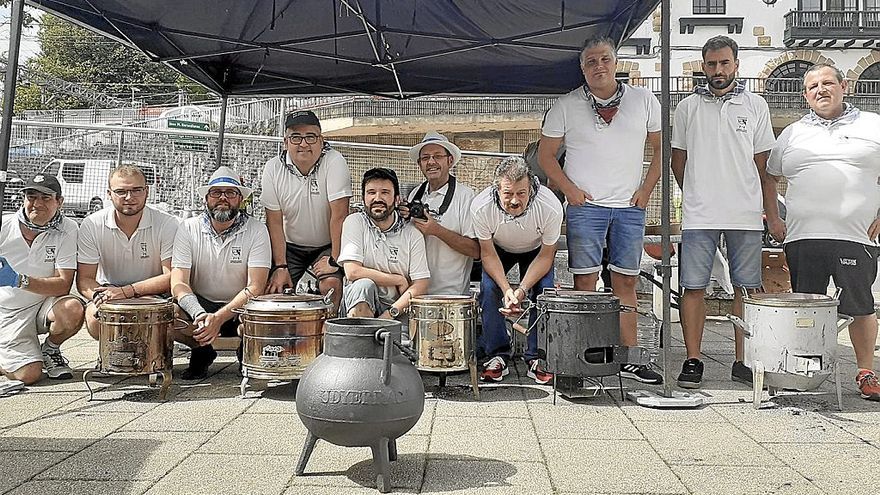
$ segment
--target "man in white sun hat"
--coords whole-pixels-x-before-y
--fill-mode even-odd
[[[215,171],[207,184],[198,188],[198,194],[205,199],[206,209],[201,215],[185,220],[177,231],[172,258],[171,293],[193,324],[186,330],[176,333],[177,340],[191,346],[192,350],[189,366],[182,376],[185,381],[206,378],[209,366],[218,355],[211,345],[218,336],[237,336],[238,322],[233,310],[244,306],[250,298],[262,294],[265,289],[271,262],[269,235],[265,225],[239,208],[242,202],[253,193],[253,189],[244,186],[238,173],[225,165]]]
[[[474,259],[479,258],[480,252],[474,231],[470,205],[476,193],[465,184],[458,182],[450,172],[461,158],[461,150],[441,134],[431,131],[426,134],[422,141],[409,150],[410,159],[417,164],[426,181],[410,193],[408,200],[410,205],[418,205],[415,209],[403,208],[403,215],[424,235],[429,269],[432,275],[428,290],[431,295],[469,295],[470,275]],[[417,216],[412,213],[424,213]]]

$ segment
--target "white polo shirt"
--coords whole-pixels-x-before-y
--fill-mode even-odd
[[[675,109],[672,147],[687,151],[687,161],[684,174],[682,216],[682,229],[723,229],[762,230],[763,199],[760,180],[753,155],[771,150],[775,141],[770,120],[769,107],[764,99],[747,91],[725,101],[697,94],[693,94],[683,99]]]
[[[116,210],[112,207],[105,208],[86,217],[81,224],[78,240],[78,261],[83,264],[98,265],[97,281],[102,284],[122,286],[141,281],[162,274],[162,261],[172,258],[175,237],[179,223],[176,217],[147,206],[143,210],[143,214],[136,230],[130,239],[116,224]]]
[[[428,267],[424,237],[417,229],[408,223],[396,232],[381,232],[364,213],[353,213],[344,220],[341,238],[342,244],[338,261],[341,264],[352,261],[361,263],[364,267],[374,269],[387,274],[397,274],[405,276],[411,281],[430,278],[431,274]],[[379,287],[380,301],[391,305],[399,296],[395,287]]]
[[[547,114],[542,130],[542,135],[552,138],[563,138],[566,152],[564,172],[570,180],[593,197],[589,203],[605,207],[618,208],[631,207],[630,200],[642,181],[645,144],[648,132],[659,132],[661,128],[661,106],[655,95],[646,88],[625,85],[625,90],[616,113],[609,126],[597,127],[595,111],[581,86],[558,99]]]
[[[206,231],[201,216],[186,219],[180,226],[175,239],[172,260],[172,268],[190,269],[190,285],[195,293],[213,302],[226,303],[236,296],[248,283],[247,269],[252,268],[271,268],[271,255],[270,242],[266,226],[254,217],[250,217],[244,227],[233,234],[221,239]]]
[[[469,295],[470,272],[473,265],[473,258],[462,254],[452,248],[436,236],[429,236],[424,239],[428,266],[432,275],[428,291],[431,295]],[[467,238],[475,238],[470,206],[475,194],[471,188],[457,180],[453,196],[447,211],[441,216],[433,217],[442,226]],[[427,185],[424,195],[420,200],[428,205],[431,210],[438,211],[445,200],[449,187],[448,183],[436,191],[429,193]],[[414,200],[419,188],[415,188],[407,200]]]
[[[485,189],[474,198],[471,208],[475,233],[479,240],[492,240],[498,246],[509,253],[525,253],[536,249],[544,245],[556,245],[561,233],[561,227],[563,216],[563,208],[556,196],[546,187],[542,185],[524,214],[516,218],[511,217],[498,206],[493,197],[492,186]]]
[[[316,170],[312,170],[308,176],[304,176],[295,169],[292,173],[281,161],[281,155],[268,160],[264,168],[261,181],[261,202],[266,209],[282,212],[285,237],[286,242],[306,247],[321,247],[331,243],[330,232],[330,202],[338,199],[352,196],[351,175],[345,159],[338,151],[330,149],[321,160]],[[286,151],[282,154],[289,164],[293,165]]]
[[[781,133],[768,162],[768,174],[787,177],[786,206],[786,242],[808,239],[835,239],[874,245],[866,232],[880,211],[880,114],[855,110],[860,113],[853,119],[843,119],[826,127],[805,118],[792,124]]]
[[[22,235],[16,213],[3,215],[0,231],[0,252],[16,272],[30,276],[43,278],[54,276],[56,269],[67,269],[76,270],[77,223],[65,217],[57,228],[39,234],[29,247]],[[23,289],[8,287],[0,287],[0,309],[20,309],[29,307],[45,299],[47,297]]]

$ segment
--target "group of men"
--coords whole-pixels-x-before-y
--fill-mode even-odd
[[[319,119],[310,111],[293,112],[285,122],[283,151],[264,165],[261,186],[265,225],[240,208],[253,192],[230,167],[220,167],[198,191],[206,211],[182,222],[145,204],[149,189],[141,170],[123,165],[110,172],[108,192],[113,206],[88,216],[80,227],[60,214],[64,196],[56,178],[38,174],[24,188],[24,208],[3,218],[0,234],[0,369],[7,377],[33,384],[44,372],[53,379],[72,376],[58,346],[85,322],[91,335],[98,339],[100,306],[111,301],[151,295],[171,295],[191,325],[175,332],[175,339],[193,348],[183,379],[203,379],[217,354],[212,345],[218,336],[237,336],[236,310],[254,296],[291,289],[307,271],[315,277],[321,294],[331,293],[340,316],[404,319],[412,299],[422,295],[468,295],[473,260],[481,260],[480,301],[483,327],[476,346],[484,381],[502,381],[513,351],[504,318],[523,315],[525,302],[553,285],[556,247],[564,219],[575,290],[595,290],[606,250],[612,290],[624,305],[635,306],[647,204],[661,173],[661,115],[659,101],[650,91],[615,80],[617,57],[612,39],[588,39],[579,59],[586,83],[558,100],[544,118],[538,163],[566,203],[539,182],[522,157],[507,157],[496,167],[492,184],[478,194],[450,173],[462,156],[459,148],[439,133],[429,132],[408,154],[426,179],[403,200],[397,174],[390,168],[369,169],[360,180],[364,211],[349,214],[353,180],[344,157],[324,140]],[[674,123],[672,169],[683,192],[683,231],[680,251],[682,324],[687,353],[677,384],[690,389],[701,386],[703,365],[699,358],[705,315],[703,292],[709,283],[713,259],[723,236],[734,286],[752,291],[761,289],[762,213],[773,236],[784,241],[795,292],[826,293],[829,277],[843,290],[839,312],[855,317],[850,332],[859,368],[857,380],[863,398],[880,400],[880,388],[872,368],[877,329],[871,286],[877,270],[880,194],[880,117],[842,102],[847,83],[837,68],[819,63],[803,79],[811,113],[774,139],[767,104],[737,80],[737,45],[722,35],[708,41],[702,51],[707,82],[677,106]],[[538,355],[537,332],[529,332],[524,356],[528,376],[543,385],[553,378]],[[647,383],[662,383],[662,376],[649,366],[623,363],[621,375]],[[742,336],[737,334],[732,379],[751,382],[751,370],[743,364]],[[621,344],[636,346],[636,314],[621,315]],[[783,222],[776,207],[776,180],[788,178],[788,218]],[[654,156],[643,178],[643,155],[647,143]],[[511,285],[507,275],[517,264],[520,282]],[[563,144],[567,152],[564,171],[556,157]],[[734,313],[742,315],[742,299],[737,289]],[[69,293],[73,280],[86,304]],[[536,311],[529,312],[529,328],[535,327]],[[38,333],[49,333],[41,345]]]

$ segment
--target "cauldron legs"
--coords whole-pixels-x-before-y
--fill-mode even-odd
[[[396,439],[392,439],[390,440],[389,441],[388,447],[389,455],[389,461],[393,462],[397,460],[397,454]]]
[[[373,464],[376,477],[376,481],[377,489],[382,493],[387,493],[391,491],[390,470],[390,457],[393,455],[396,460],[396,445],[393,440],[384,437],[379,439],[378,443],[371,446],[373,457]]]
[[[169,367],[160,372],[163,378],[161,387],[159,393],[159,400],[164,403],[167,399],[167,393],[169,389],[172,382],[172,371],[170,367]]]
[[[295,470],[295,474],[299,476],[303,475],[307,463],[315,447],[318,438],[310,432],[308,432],[300,457]]]

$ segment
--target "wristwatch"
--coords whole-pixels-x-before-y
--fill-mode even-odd
[[[401,314],[405,312],[406,311],[402,311],[397,308],[393,306],[391,306],[388,311],[389,314],[392,318],[397,319]]]

